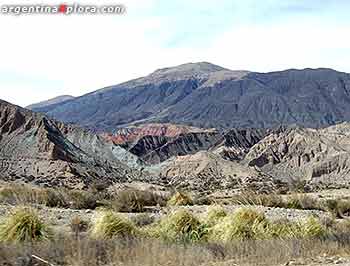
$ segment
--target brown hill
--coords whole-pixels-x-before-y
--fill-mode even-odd
[[[252,147],[245,159],[248,165],[258,167],[264,172],[283,179],[296,182],[303,181],[315,186],[348,186],[350,182],[349,176],[350,172],[350,123],[344,123],[319,130],[314,129],[300,128],[296,128],[271,134]]]
[[[121,148],[107,142],[102,138],[79,128],[70,125],[66,125],[49,119],[44,116],[0,100],[0,177],[4,180],[17,180],[50,186],[84,187],[96,181],[102,181],[108,183],[127,180],[139,175],[138,170],[133,170],[118,159],[123,158],[130,166],[136,166],[138,159]]]
[[[282,182],[273,179],[269,176],[261,172],[256,168],[247,166],[234,162],[226,160],[217,155],[210,152],[201,151],[193,155],[180,156],[174,157],[160,164],[160,176],[164,179],[168,181],[171,186],[200,191],[225,190],[231,190],[235,189],[240,190],[252,190],[263,193],[275,191],[283,186]]]

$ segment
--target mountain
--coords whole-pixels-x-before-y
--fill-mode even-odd
[[[88,186],[92,183],[101,181],[108,184],[130,180],[142,174],[137,170],[139,163],[139,159],[125,150],[106,141],[102,137],[92,134],[87,131],[71,125],[65,125],[59,122],[51,120],[44,116],[0,100],[0,180],[30,182],[36,184],[48,186],[62,186],[83,188]]]
[[[198,190],[240,188],[244,182],[246,187],[253,184],[261,190],[268,192],[276,188],[275,182],[269,176],[257,171],[252,167],[223,159],[220,155],[209,152],[210,147],[221,147],[226,145],[222,134],[213,129],[204,129],[174,125],[160,125],[156,124],[131,129],[141,134],[135,139],[131,139],[128,143],[130,152],[126,150],[104,136],[97,135],[73,125],[69,125],[50,119],[45,116],[0,100],[0,180],[10,182],[21,182],[50,187],[86,188],[97,182],[101,182],[107,185],[123,182],[139,181],[165,185],[174,187]],[[165,138],[166,142],[159,147],[152,147],[148,149],[140,143],[145,143],[146,138]],[[246,139],[238,137],[236,141],[231,141],[238,147],[242,143],[247,147]],[[144,161],[153,163],[146,165]]]
[[[259,129],[235,128],[224,131],[169,124],[155,124],[136,126],[119,130],[114,134],[97,135],[71,124],[65,124],[49,118],[42,114],[30,111],[0,100],[0,180],[22,182],[52,187],[63,186],[74,188],[85,188],[96,182],[111,184],[122,182],[138,181],[200,191],[220,189],[251,189],[262,192],[270,192],[274,190],[285,189],[286,184],[303,184],[309,189],[350,187],[350,123],[343,123],[319,129],[302,127],[297,125],[283,126],[273,129]]]
[[[233,71],[208,63],[202,62],[182,65],[158,70],[147,76],[93,92],[57,105],[46,112],[51,117],[64,122],[75,123],[98,132],[113,132],[118,128],[141,124],[154,123],[166,123],[179,124],[223,130],[233,128],[268,128],[283,125],[296,124],[308,127],[322,127],[335,124],[341,121],[350,121],[350,75],[330,69],[308,69],[298,70],[292,69],[283,71],[267,73],[259,73],[244,71]]]
[[[59,105],[59,104],[63,104],[75,98],[75,97],[68,95],[61,95],[63,96],[58,96],[54,98],[44,101],[27,106],[26,109],[27,109],[38,112],[47,112],[53,109]]]

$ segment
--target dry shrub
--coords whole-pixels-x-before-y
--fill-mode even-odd
[[[75,190],[69,190],[71,191],[67,191],[69,202],[70,200],[70,207],[76,209],[95,209],[98,205],[96,198],[96,195],[92,193],[87,191]]]
[[[171,206],[180,206],[193,205],[193,201],[190,196],[182,192],[176,192],[168,201],[168,205]]]
[[[211,205],[215,203],[214,198],[213,200],[210,196],[204,195],[196,195],[193,199],[193,205]]]
[[[89,222],[85,220],[78,216],[76,216],[72,218],[70,222],[70,227],[72,231],[76,236],[80,233],[82,232],[86,232],[88,230],[89,226]]]
[[[19,205],[31,203],[38,204],[45,204],[46,200],[46,194],[44,190],[40,188],[37,188],[26,185],[11,184],[11,186],[5,186],[0,189],[0,202],[13,205]]]
[[[288,196],[285,208],[299,209],[308,210],[321,210],[322,208],[320,205],[319,201],[313,197],[306,195],[299,194],[295,194],[295,195]]]
[[[341,199],[332,199],[330,200],[326,200],[323,205],[324,210],[331,212],[334,216],[334,217],[339,218],[349,217],[350,215],[350,202],[349,200]]]
[[[166,197],[153,192],[129,189],[128,190],[120,191],[114,195],[112,195],[105,190],[100,188],[100,186],[92,188],[88,191],[80,190],[70,190],[62,188],[55,189],[49,188],[42,188],[25,185],[13,185],[9,186],[6,186],[0,189],[0,202],[13,205],[30,204],[41,204],[50,207],[82,209],[94,209],[101,206],[110,207],[119,212],[142,212],[146,206],[165,206],[167,201]]]
[[[274,194],[266,195],[268,194],[258,194],[254,192],[245,192],[245,193],[233,196],[230,202],[231,204],[242,205],[250,205],[252,206],[259,205],[267,207],[290,208],[291,209],[316,210],[321,210],[323,209],[322,205],[319,200],[313,197],[306,195],[299,194],[295,194],[289,195],[284,198],[280,195]]]
[[[127,190],[120,191],[113,196],[112,207],[115,211],[120,212],[143,212],[146,206],[164,206],[166,203],[166,199],[162,196],[153,192],[140,190],[129,189]]]
[[[268,195],[264,194],[258,194],[254,192],[246,192],[232,197],[231,202],[232,204],[243,205],[259,205],[269,207],[283,207],[284,204],[281,196],[276,194],[272,194]]]
[[[265,240],[255,240],[233,241],[224,245],[220,244],[194,243],[196,244],[168,243],[155,239],[119,239],[96,240],[84,238],[78,240],[70,237],[63,237],[44,243],[38,242],[29,247],[22,245],[12,245],[0,243],[0,265],[12,266],[25,265],[30,265],[30,254],[35,254],[54,265],[89,266],[121,265],[126,266],[158,266],[162,265],[173,266],[209,266],[218,265],[222,266],[243,265],[289,265],[288,261],[300,259],[303,265],[327,264],[329,258],[336,256],[348,257],[350,248],[350,238],[339,240],[340,236],[318,240],[319,239]],[[318,261],[324,253],[326,257],[322,261]],[[38,262],[32,261],[33,266]]]
[[[45,205],[48,207],[52,207],[65,208],[69,207],[70,203],[70,200],[68,195],[67,192],[62,189],[52,189],[50,188],[45,190],[46,194],[45,197],[46,195]]]
[[[0,227],[0,242],[30,242],[37,241],[48,240],[52,237],[52,233],[50,228],[42,221],[34,210],[30,208],[18,207],[11,213],[1,222]]]
[[[0,189],[0,202],[9,204],[13,205],[32,204],[40,204],[45,205],[49,207],[54,207],[65,208],[69,207],[77,209],[94,209],[98,205],[97,200],[97,194],[87,191],[75,190],[71,190],[59,188],[60,189],[45,188],[35,187],[27,185],[13,185],[9,186],[6,186]]]

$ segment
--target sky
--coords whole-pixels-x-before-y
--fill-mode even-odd
[[[18,105],[24,106],[64,94],[79,96],[95,90],[149,74],[157,69],[192,62],[207,61],[230,69],[266,72],[293,68],[326,67],[350,73],[350,1],[346,0],[194,0],[80,0],[72,1],[66,0],[65,3],[96,4],[123,4],[126,8],[126,13],[122,15],[28,15],[16,16],[0,14],[0,98]],[[39,3],[35,0],[1,0],[0,5],[8,4]],[[62,3],[52,0],[42,0],[41,3],[54,4]]]

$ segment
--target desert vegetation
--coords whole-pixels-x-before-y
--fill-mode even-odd
[[[146,191],[134,189],[128,189],[115,192],[113,191],[91,189],[89,190],[72,190],[61,188],[57,189],[47,188],[42,188],[25,185],[12,184],[0,187],[0,204],[7,204],[14,205],[29,204],[44,205],[48,207],[52,207],[78,209],[95,209],[98,207],[110,208],[118,212],[142,212],[146,206],[165,206],[168,200],[165,196],[159,195],[150,191]]]
[[[9,242],[28,242],[48,240],[52,237],[52,233],[50,228],[36,213],[34,209],[30,208],[21,207],[17,207],[1,222],[0,227],[0,241],[8,243]]]
[[[154,191],[134,189],[115,190],[98,189],[85,191],[31,187],[26,185],[12,185],[0,187],[0,205],[9,206],[9,210],[0,216],[0,265],[30,265],[28,261],[36,263],[39,258],[53,265],[168,265],[278,265],[296,258],[304,258],[321,254],[348,256],[350,245],[350,223],[347,217],[349,211],[347,198],[324,199],[305,194],[272,195],[264,195],[253,193],[244,193],[222,200],[212,200],[208,206],[199,205],[205,212],[196,212],[196,201],[190,193],[178,192],[163,194]],[[285,218],[271,219],[262,211],[261,206],[268,208],[276,208],[320,211],[328,215],[320,217],[311,214],[298,220],[290,220]],[[63,209],[73,210],[73,215],[63,230],[62,226],[52,225],[45,215],[52,209],[57,209],[59,215]]]
[[[0,265],[27,265],[26,262],[40,258],[54,265],[175,265],[217,265],[237,265],[275,265],[299,257],[315,256],[321,253],[333,255],[338,253],[347,254],[350,246],[350,239],[344,230],[349,230],[348,225],[338,226],[334,224],[330,227],[315,218],[310,217],[306,222],[296,224],[285,222],[271,222],[262,214],[251,208],[240,208],[233,213],[225,214],[219,206],[209,208],[207,214],[201,219],[190,212],[183,209],[178,210],[145,227],[136,226],[131,220],[111,211],[100,211],[86,234],[79,231],[81,237],[75,238],[74,226],[71,234],[63,234],[57,231],[53,236],[49,231],[49,227],[36,215],[35,211],[22,208],[16,210],[1,221],[0,248]],[[78,219],[72,224],[80,224]]]

